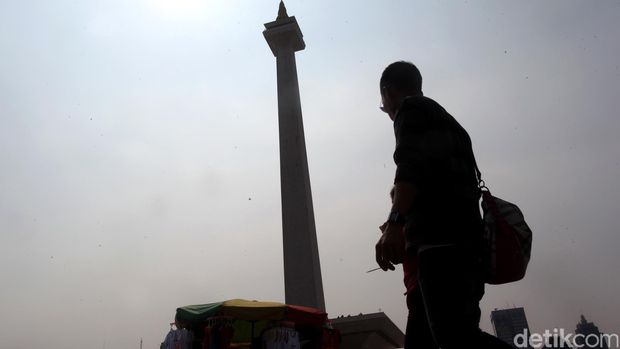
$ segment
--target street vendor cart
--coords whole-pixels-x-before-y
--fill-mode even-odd
[[[177,308],[175,318],[176,329],[172,329],[161,347],[167,349],[224,349],[235,348],[258,349],[337,349],[339,342],[339,332],[332,328],[325,312],[318,309],[275,302],[254,301],[239,299],[234,299],[221,302],[185,306]],[[181,331],[176,334],[172,331]]]

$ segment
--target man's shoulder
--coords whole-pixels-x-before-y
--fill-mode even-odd
[[[405,98],[396,118],[406,119],[413,121],[417,124],[423,124],[427,125],[434,124],[443,120],[445,120],[447,112],[445,110],[441,105],[431,98],[424,96],[413,96]]]
[[[425,96],[410,96],[405,99],[401,107],[402,111],[414,111],[425,112],[442,113],[446,112],[442,106],[437,102],[433,99]]]

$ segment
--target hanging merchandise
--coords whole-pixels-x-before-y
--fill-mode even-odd
[[[299,333],[295,329],[286,327],[275,327],[264,331],[262,338],[263,348],[268,349],[299,349],[302,347],[300,346]]]
[[[202,349],[229,349],[234,331],[232,326],[234,319],[230,317],[219,316],[215,316],[208,319],[205,327],[204,328],[204,336],[202,342]]]
[[[171,323],[171,328],[164,341],[160,346],[161,349],[191,349],[193,344],[194,337],[192,332],[184,328],[173,328]]]

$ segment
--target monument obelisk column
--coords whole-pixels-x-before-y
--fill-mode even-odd
[[[285,303],[290,304],[308,306],[325,310],[324,298],[311,192],[297,74],[295,56],[295,52],[305,48],[302,34],[294,16],[289,17],[282,1],[278,12],[277,20],[266,24],[263,34],[276,58],[279,130],[281,193],[284,259]]]

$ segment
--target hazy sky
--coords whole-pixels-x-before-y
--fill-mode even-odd
[[[179,306],[238,298],[284,301],[280,207],[275,60],[262,35],[263,23],[276,19],[278,1],[206,0],[0,1],[0,310],[1,348],[138,348],[142,336],[145,348],[159,347]],[[572,332],[582,313],[606,332],[620,332],[620,268],[618,218],[620,211],[620,44],[620,1],[330,1],[288,0],[287,9],[300,23],[307,48],[296,54],[326,302],[330,316],[384,311],[403,330],[406,315],[401,272],[364,272],[374,267],[374,245],[389,209],[388,193],[393,177],[393,131],[388,117],[379,111],[378,79],[385,65],[400,59],[416,62],[424,77],[424,93],[441,103],[470,133],[483,175],[494,194],[519,204],[535,234],[529,274],[519,283],[488,287],[482,304],[482,327],[490,331],[490,310],[515,305],[524,307],[532,331],[563,327]]]

